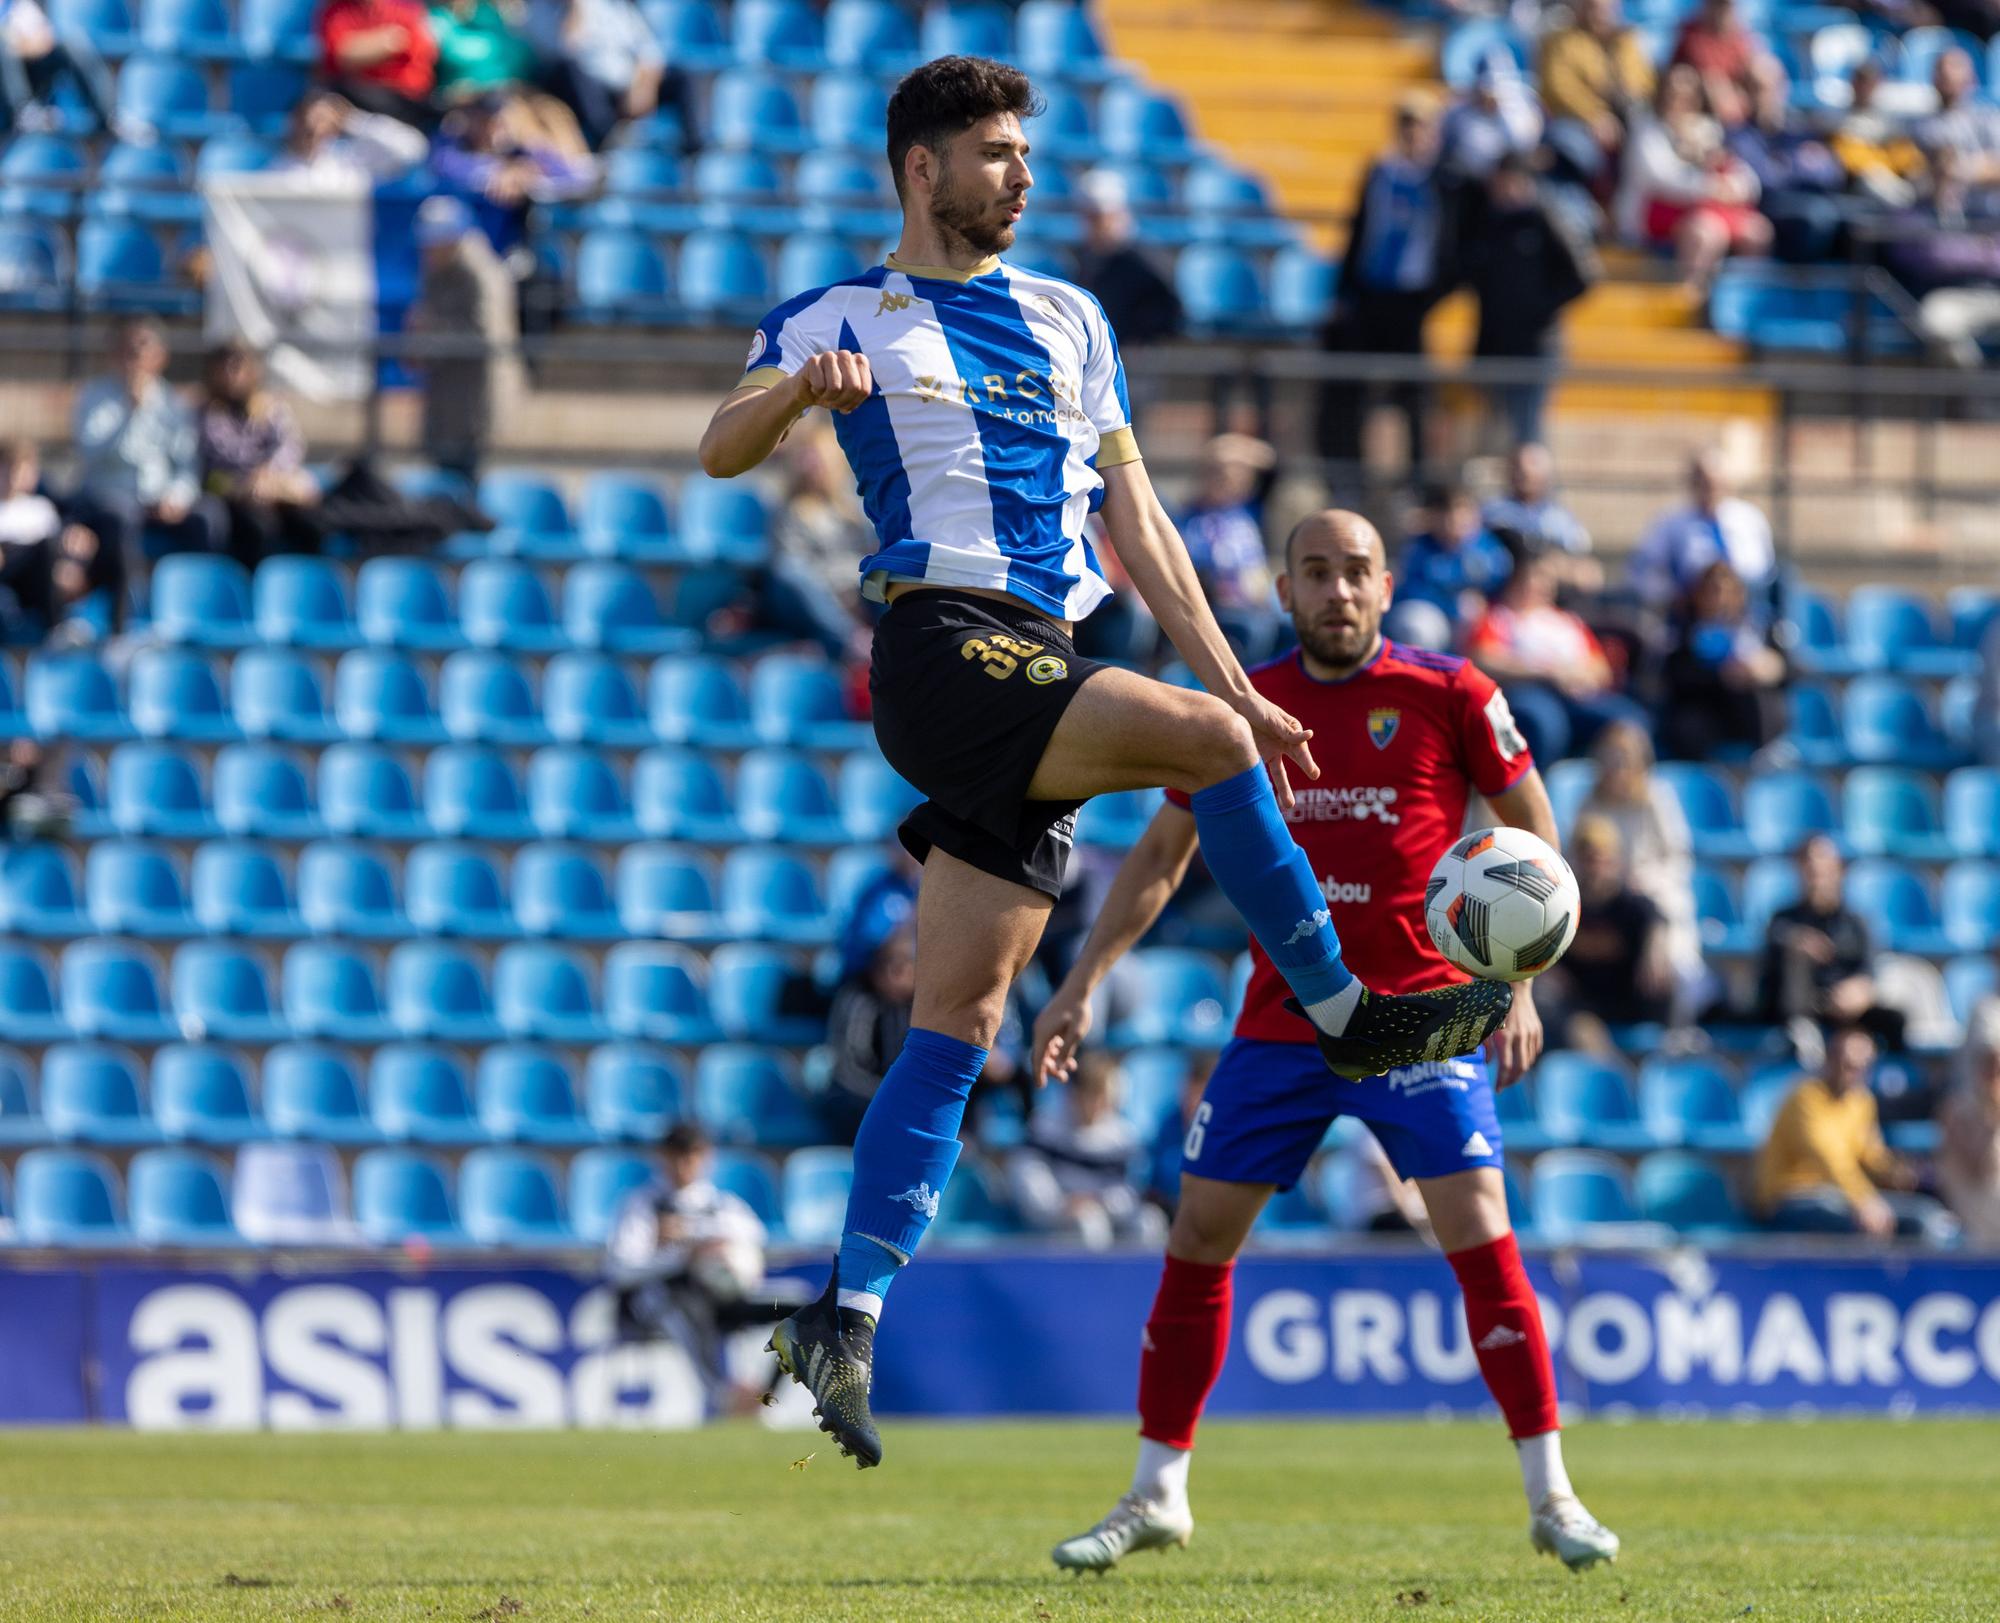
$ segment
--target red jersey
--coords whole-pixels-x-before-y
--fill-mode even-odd
[[[416,0],[330,0],[319,20],[324,72],[332,80],[347,78],[383,86],[418,101],[428,97],[435,86],[438,49],[432,33],[428,8]],[[364,68],[347,69],[341,65],[339,53],[351,36],[394,24],[406,30],[407,42],[402,50]]]
[[[1424,920],[1424,887],[1439,857],[1461,834],[1472,791],[1492,796],[1513,787],[1534,764],[1496,683],[1462,658],[1384,641],[1373,658],[1350,677],[1328,682],[1310,677],[1296,651],[1250,672],[1253,687],[1313,731],[1311,749],[1323,775],[1315,783],[1293,777],[1296,805],[1286,820],[1317,873],[1348,965],[1371,989],[1394,994],[1429,989],[1468,978],[1450,966],[1431,942]],[[1253,937],[1251,978],[1235,1035],[1266,1041],[1308,1041],[1308,1028],[1282,1006],[1290,990]],[[1188,796],[1170,790],[1169,799],[1186,809]]]

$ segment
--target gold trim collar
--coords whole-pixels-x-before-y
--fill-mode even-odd
[[[903,262],[892,252],[885,259],[886,268],[917,278],[949,281],[963,284],[978,277],[990,274],[1000,267],[999,256],[988,256],[969,268],[963,270],[946,267],[919,266]]]

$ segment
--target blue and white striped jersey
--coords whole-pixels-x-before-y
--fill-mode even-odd
[[[860,563],[864,595],[880,601],[892,580],[1002,590],[1064,620],[1082,619],[1110,593],[1100,565],[1084,534],[1086,517],[1103,499],[1099,469],[1137,458],[1123,367],[1109,323],[1095,297],[1070,283],[989,259],[967,271],[903,265],[894,258],[854,278],[795,297],[768,314],[753,337],[743,383],[769,385],[798,371],[816,353],[845,348],[868,358],[876,392],[861,407],[834,420],[880,548]]]

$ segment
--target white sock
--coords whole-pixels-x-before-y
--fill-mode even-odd
[[[1573,1490],[1563,1462],[1559,1430],[1552,1431],[1518,1440],[1516,1445],[1526,1493],[1531,1510],[1538,1510],[1551,1493],[1573,1495]]]
[[[1163,1506],[1176,1506],[1185,1502],[1192,1452],[1142,1437],[1131,1492]]]
[[[1316,1026],[1330,1036],[1339,1036],[1344,1033],[1350,1017],[1358,1004],[1363,987],[1357,977],[1351,980],[1341,991],[1328,998],[1305,1005],[1306,1012]]]
[[[837,1307],[860,1310],[879,1322],[883,1307],[883,1297],[875,1292],[860,1290],[837,1289]]]

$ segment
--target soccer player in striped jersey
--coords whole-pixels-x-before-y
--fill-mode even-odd
[[[1219,1058],[1186,1135],[1180,1193],[1159,1288],[1140,1348],[1140,1457],[1132,1486],[1100,1524],[1054,1548],[1058,1566],[1103,1572],[1133,1550],[1186,1545],[1194,1528],[1186,1490],[1197,1424],[1228,1350],[1234,1259],[1274,1189],[1294,1186],[1338,1114],[1367,1123],[1400,1176],[1414,1179],[1463,1294],[1473,1353],[1517,1445],[1535,1546],[1575,1567],[1615,1558],[1619,1542],[1577,1500],[1562,1464],[1554,1370],[1536,1302],[1507,1217],[1501,1134],[1487,1058],[1473,1055],[1399,1068],[1374,1079],[1329,1083],[1307,1034],[1284,1008],[1286,986],[1265,954],[1253,946],[1253,970],[1234,1038]],[[1356,969],[1375,986],[1411,993],[1461,980],[1427,936],[1423,893],[1435,863],[1460,835],[1475,791],[1502,821],[1558,843],[1549,797],[1498,687],[1463,659],[1389,643],[1379,632],[1392,589],[1379,534],[1360,515],[1333,509],[1306,518],[1288,540],[1280,590],[1300,647],[1251,673],[1254,686],[1305,720],[1330,760],[1325,776],[1300,792],[1294,822]],[[1150,928],[1206,838],[1182,794],[1174,791],[1123,864],[1076,962],[1036,1023],[1031,1058],[1044,1074],[1066,1074],[1091,1023],[1090,995],[1112,964]],[[1514,1082],[1539,1053],[1542,1037],[1528,982],[1521,982],[1512,1015],[1488,1048],[1499,1086]]]
[[[1214,873],[1304,1010],[1300,1026],[1333,1070],[1358,1077],[1474,1049],[1505,1017],[1507,988],[1477,981],[1401,997],[1372,994],[1346,968],[1311,866],[1286,830],[1287,758],[1315,778],[1309,731],[1251,685],[1209,612],[1185,548],[1153,492],[1134,437],[1117,343],[1096,300],[1071,284],[1004,263],[1033,184],[1024,122],[1039,106],[1020,71],[982,58],[933,60],[901,81],[887,108],[887,154],[905,216],[899,247],[882,266],[784,302],[756,328],[743,380],[718,408],[699,449],[707,473],[732,478],[762,463],[806,409],[829,407],[880,544],[860,565],[864,594],[887,605],[874,636],[871,673],[875,733],[889,763],[928,797],[899,831],[922,864],[914,1026],[865,1115],[854,1148],[852,1193],[833,1277],[820,1301],[783,1322],[772,1339],[781,1364],[815,1396],[823,1428],[865,1468],[882,1457],[869,1403],[873,1340],[885,1293],[934,1218],[956,1157],[963,1106],[1000,1025],[1007,990],[1032,955],[1061,884],[1079,804],[1097,794],[1158,785],[1186,791]],[[1083,527],[1093,509],[1152,612],[1207,692],[1188,692],[1079,657],[1070,628],[1110,593]]]

